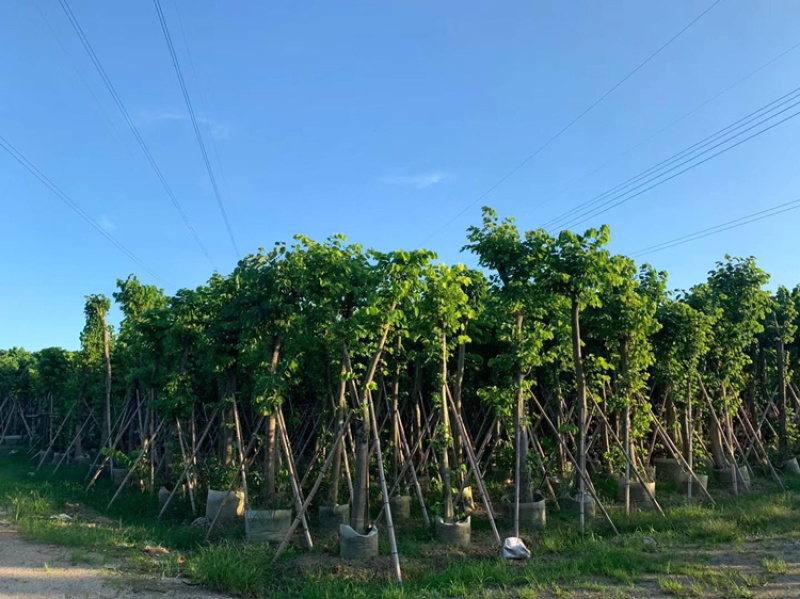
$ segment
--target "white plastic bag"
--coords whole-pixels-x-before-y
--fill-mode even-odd
[[[519,537],[509,537],[504,540],[504,543],[502,553],[503,557],[507,559],[528,559],[531,555],[530,551]]]

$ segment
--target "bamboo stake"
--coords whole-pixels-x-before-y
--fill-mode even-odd
[[[423,517],[426,527],[430,527],[430,520],[424,499],[424,495],[416,473],[416,469],[412,466],[410,472],[417,496],[417,498],[420,504]],[[404,467],[412,458],[409,452],[407,439],[402,421],[398,417],[398,427],[401,437],[401,448],[404,459]],[[403,478],[399,475],[395,485]]]
[[[579,463],[575,458],[549,417],[536,397],[530,392],[530,397],[537,407],[555,435],[565,452],[568,458],[575,466],[585,485],[586,489],[600,508],[605,518],[616,535],[620,534],[605,507],[599,499],[596,493],[593,485],[587,474],[580,468]],[[580,497],[581,504],[583,504],[583,496]]]
[[[70,444],[65,451],[60,460],[51,474],[51,476],[55,474],[68,456],[69,452],[86,426],[87,426],[91,419],[92,418],[88,417],[87,418],[79,429],[77,435],[73,439]]]
[[[247,481],[247,465],[242,445],[242,436],[241,425],[239,416],[238,405],[234,395],[233,402],[233,410],[237,445],[237,449],[240,465],[240,475],[242,479],[244,498],[245,516],[249,508],[249,497]],[[246,535],[249,534],[249,527],[247,518],[245,517],[245,525]],[[221,506],[226,502],[227,494],[223,499]]]
[[[760,440],[755,436],[755,432],[749,419],[741,406],[739,406],[739,419],[745,426],[745,430],[753,434],[754,447],[760,448],[773,477],[782,489],[785,490],[785,487],[780,477],[777,473],[770,460],[765,448]]]
[[[289,543],[290,538],[300,523],[302,517],[305,513],[315,496],[333,459],[336,448],[341,441],[344,433],[352,417],[353,413],[351,410],[346,417],[335,438],[332,450],[329,453],[316,480],[304,502],[299,512],[295,517],[284,539],[278,548],[274,557],[271,563],[276,563],[279,557],[282,555]]]
[[[375,431],[375,436],[378,470],[379,478],[384,499],[384,510],[386,514],[387,528],[389,538],[391,555],[396,582],[402,585],[402,577],[391,509],[382,458],[379,430],[377,428],[377,420],[371,392],[367,391],[367,395],[372,426]]]
[[[33,432],[31,430],[28,424],[25,416],[21,406],[17,400],[17,407],[23,424],[28,434],[29,439],[33,442],[34,438]]]
[[[36,469],[37,472],[40,469],[51,450],[61,432],[69,418],[69,417],[77,404],[73,404],[62,422],[53,438],[49,444],[46,450],[42,456],[40,461]]]
[[[414,477],[417,481],[416,468],[413,462],[413,458],[417,453],[424,438],[429,435],[436,413],[432,412],[428,419],[415,444],[408,456],[389,494],[390,499],[399,487],[402,480],[406,472],[410,469],[414,472]],[[374,522],[379,523],[384,513],[383,507]],[[427,510],[423,508],[423,515],[428,516]],[[426,526],[430,526],[429,516],[426,521]],[[419,489],[421,494],[421,485]]]
[[[97,464],[100,460],[102,455],[102,449],[106,447],[110,442],[112,438],[110,435],[107,439],[103,440],[103,443],[100,449],[97,453],[89,468],[86,476],[83,480],[89,480]],[[130,396],[123,409],[117,419],[109,435],[117,434],[117,427],[122,425],[125,421],[125,415],[127,414],[131,399]],[[84,403],[89,410],[90,418],[91,416],[100,429],[99,424],[94,416],[94,410],[84,399]],[[137,408],[131,415],[126,427],[130,425],[133,419],[137,415],[139,408]]]
[[[133,464],[128,470],[128,472],[122,482],[118,487],[114,495],[109,502],[106,509],[109,509],[134,473],[136,469],[148,452],[149,448],[154,442],[166,419],[163,419],[156,429],[152,436],[147,441],[146,439],[142,451]]]
[[[251,458],[246,458],[246,462],[240,462],[240,466],[236,474],[230,483],[222,500],[213,518],[206,535],[206,540],[208,541],[215,526],[222,512],[222,510],[227,502],[230,494],[239,478],[247,467],[248,463],[255,459],[258,452],[257,450]],[[249,455],[259,437],[253,437],[244,452],[245,457]],[[259,430],[267,416],[262,415],[259,420],[257,425],[254,430]]]
[[[111,459],[111,454],[117,446],[128,427],[133,420],[133,415],[128,421],[126,426],[121,429],[113,445],[109,449],[109,454],[105,456],[95,473],[91,478],[85,490],[86,492],[94,485],[100,474],[106,465]]]
[[[598,408],[598,412],[606,426],[612,438],[620,449],[625,453],[627,468],[632,469],[645,491],[655,506],[657,511],[662,517],[666,517],[665,513],[657,501],[654,495],[647,486],[645,481],[631,459],[630,454],[626,451],[609,422],[602,408],[592,393],[588,393]],[[630,488],[628,485],[626,501],[628,505],[625,507],[629,508],[629,503],[630,498],[629,493]]]
[[[533,446],[539,454],[541,458],[541,462],[540,466],[543,476],[543,481],[545,484],[555,507],[557,512],[562,510],[558,504],[558,499],[548,475],[548,471],[544,464],[546,457],[544,450],[537,438],[529,428],[529,438]]]
[[[168,508],[177,490],[180,486],[189,469],[190,469],[194,460],[211,428],[213,423],[217,416],[220,409],[218,405],[212,413],[211,417],[208,421],[204,430],[192,453],[190,460],[185,465],[182,473],[164,504],[157,518],[160,519]]]
[[[181,425],[180,420],[177,416],[175,417],[182,459],[183,463],[187,463],[187,455],[185,446],[185,442]],[[196,518],[197,512],[196,501],[194,491],[194,484],[190,477],[187,479],[187,485],[191,503],[192,513]]]
[[[447,396],[449,400],[450,407],[462,436],[463,444],[468,458],[476,472],[476,481],[484,503],[495,540],[498,545],[503,544],[496,526],[494,512],[490,497],[480,473],[472,442],[469,436],[465,425],[463,419],[457,409],[456,405],[448,386],[447,389]]]
[[[302,490],[298,484],[297,475],[286,428],[282,407],[277,407],[277,419],[279,440],[283,449],[287,464],[295,505],[295,509],[299,512],[303,501]],[[308,549],[313,549],[313,541],[309,529],[305,515],[303,515],[301,522],[303,527],[304,537]]]
[[[706,489],[700,482],[693,468],[689,466],[689,465],[681,453],[677,449],[669,435],[664,432],[657,418],[653,418],[652,422],[655,426],[657,434],[661,436],[662,440],[675,459],[679,461],[683,467],[685,467],[692,478],[698,485],[698,486],[705,496],[711,503],[713,505],[717,505]]]

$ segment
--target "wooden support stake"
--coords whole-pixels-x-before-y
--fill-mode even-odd
[[[531,392],[530,396],[533,401],[552,430],[568,458],[576,468],[589,493],[600,508],[605,518],[611,527],[615,534],[619,535],[619,532],[605,507],[599,499],[595,491],[594,487],[586,473],[580,467],[579,463],[575,458],[566,443],[560,435],[558,430],[553,423],[535,396]],[[585,497],[581,496],[580,499],[582,505]]]
[[[326,459],[316,480],[304,502],[300,510],[293,521],[291,526],[273,558],[272,563],[276,563],[278,559],[283,553],[288,545],[291,537],[314,498],[322,482],[333,459],[336,448],[341,441],[344,433],[352,418],[353,412],[349,411],[334,440],[333,446]]]
[[[51,450],[62,430],[66,424],[72,412],[77,404],[73,404],[62,422],[53,438],[49,444],[46,450],[42,456],[38,465],[37,464],[36,472],[40,469]]]
[[[166,419],[163,419],[156,429],[152,436],[147,440],[145,440],[142,451],[133,464],[128,470],[128,472],[122,482],[118,487],[114,495],[109,502],[106,509],[109,509],[119,495],[131,477],[134,473],[136,469],[148,452],[150,447],[154,442],[162,427]]]
[[[651,500],[661,516],[665,517],[663,510],[633,462],[629,453],[625,449],[610,424],[602,408],[592,393],[588,394],[598,407],[598,411],[612,438],[618,447],[622,450],[625,455],[627,465],[629,469],[632,469],[642,486],[644,490]]]
[[[176,424],[180,448],[183,464],[187,463],[187,456],[184,438],[180,420],[176,415]],[[193,516],[196,517],[197,513],[196,501],[194,491],[194,484],[191,477],[187,477],[187,484]]]
[[[371,392],[367,391],[368,405],[373,429],[376,431],[375,438],[379,479],[384,500],[384,510],[386,514],[387,528],[390,545],[390,549],[394,572],[396,582],[402,585],[402,576],[392,515],[384,469],[383,465],[379,431],[377,427],[377,420]]]
[[[212,413],[211,417],[208,421],[204,430],[200,438],[197,442],[191,456],[190,460],[185,463],[182,473],[164,504],[157,518],[160,519],[168,508],[174,496],[191,466],[197,454],[200,450],[200,447],[211,429],[220,409],[218,405]]]
[[[294,460],[292,455],[282,407],[277,407],[277,419],[279,440],[284,451],[284,455],[286,459],[295,506],[295,510],[299,512],[303,502],[302,490],[298,483]],[[313,542],[305,515],[303,515],[301,522],[303,529],[305,541],[308,549],[313,549]]]
[[[484,503],[495,540],[498,546],[503,544],[496,525],[494,512],[490,497],[483,481],[475,454],[472,442],[460,413],[459,413],[448,386],[447,388],[447,396],[449,400],[450,407],[462,436],[462,440],[467,454],[468,459],[475,471],[476,481]]]

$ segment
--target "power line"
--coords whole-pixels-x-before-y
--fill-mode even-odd
[[[236,253],[237,259],[241,257],[227,214],[224,204],[209,158],[190,96],[183,75],[180,65],[163,11],[160,0],[154,0],[154,3],[177,77],[186,106],[189,113],[195,134],[205,165],[228,235]]]
[[[486,190],[477,197],[462,210],[423,240],[424,244],[442,230],[454,222],[479,202],[485,198],[566,132],[644,67],[719,4],[722,0],[715,0],[712,4],[676,33],[666,42],[614,85],[551,137]]]
[[[59,0],[59,3],[101,78],[129,127],[146,158],[168,196],[196,243],[215,271],[217,270],[213,260],[188,218],[180,203],[177,199],[137,128],[116,89],[106,72],[101,62],[94,51],[92,46],[66,0]]]
[[[667,130],[679,123],[738,86],[793,51],[800,47],[799,41],[762,64],[744,76],[667,124],[644,139],[624,151],[613,159],[605,162],[590,172],[577,179],[573,179],[570,183],[556,192],[554,196],[561,196],[581,182],[618,161],[632,152],[643,146]],[[534,209],[544,205],[546,201],[539,201],[521,216],[522,218]],[[578,206],[559,216],[573,213],[581,206]],[[546,227],[560,217],[556,217],[541,226]]]
[[[748,224],[800,208],[800,198],[792,201],[753,213],[728,222],[691,233],[666,242],[654,245],[632,253],[631,257],[637,257],[660,251],[690,242]]]
[[[571,228],[627,202],[725,153],[763,134],[800,115],[800,111],[793,113],[729,146],[724,148],[697,162],[689,164],[694,160],[707,153],[728,143],[733,139],[758,127],[799,105],[800,100],[777,113],[768,117],[736,134],[714,145],[700,153],[658,174],[629,190],[610,198],[591,211],[582,213],[562,228]],[[677,172],[659,181],[656,180],[679,168]],[[637,193],[630,194],[638,189]],[[646,185],[643,189],[639,189]]]
[[[207,138],[210,139],[213,151],[222,181],[222,186],[226,196],[230,197],[230,193],[225,172],[213,131],[209,118],[201,82],[196,69],[183,21],[178,4],[178,0],[173,0],[173,5],[189,64],[194,80],[197,85],[197,92],[201,109],[206,116],[204,123],[206,127]]]
[[[158,274],[147,266],[135,255],[91,217],[88,213],[35,166],[4,137],[0,134],[0,146],[13,158],[36,178],[64,203],[120,251],[137,265],[163,284],[167,284]]]
[[[677,162],[683,158],[704,147],[711,145],[717,140],[745,126],[787,103],[797,99],[800,86],[791,91],[742,117],[730,124],[672,155],[606,191],[583,202],[546,222],[543,227],[547,228],[557,226],[574,218],[575,213],[586,214],[589,207],[600,202],[609,196],[638,182],[655,172]]]

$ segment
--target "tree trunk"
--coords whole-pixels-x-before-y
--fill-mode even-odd
[[[726,468],[727,466],[723,444],[722,437],[723,432],[717,422],[712,418],[709,428],[708,433],[711,443],[711,450],[715,468],[720,469]]]
[[[779,449],[782,460],[786,460],[789,456],[786,414],[787,400],[787,390],[785,376],[784,349],[784,343],[779,331],[779,337],[777,341],[778,374],[779,382],[778,406],[779,418]],[[775,324],[777,325],[777,318]]]
[[[392,480],[396,482],[400,469],[400,445],[401,441],[400,434],[399,393],[400,383],[401,363],[400,354],[402,347],[402,338],[398,335],[396,346],[395,369],[393,374],[391,394],[391,408],[392,412],[391,416],[392,436]]]
[[[110,343],[108,327],[106,321],[106,315],[101,312],[100,317],[103,330],[103,350],[105,365],[105,396],[102,420],[102,432],[101,430],[102,443],[107,443],[110,437],[111,431],[111,399],[112,377],[110,354]]]
[[[346,347],[342,343],[342,352],[340,378],[338,385],[337,401],[336,430],[341,429],[345,419],[347,410],[346,399],[346,384],[345,376],[347,372],[346,363]],[[331,485],[328,495],[328,500],[330,505],[334,505],[338,504],[339,496],[339,483],[341,475],[343,459],[343,453],[345,450],[345,443],[343,442],[338,444],[334,451],[334,455],[332,464]]]
[[[578,449],[579,469],[583,473],[579,477],[580,521],[581,532],[585,532],[585,521],[584,502],[586,467],[586,419],[587,415],[586,392],[586,384],[582,360],[581,349],[580,322],[580,306],[577,296],[573,296],[571,308],[573,355],[576,378],[579,419],[579,445]]]
[[[351,516],[351,526],[360,534],[367,534],[368,491],[369,443],[370,430],[368,414],[368,403],[359,408],[359,416],[355,428],[355,468],[352,511]]]
[[[454,382],[453,393],[453,398],[456,410],[460,415],[463,414],[462,409],[462,400],[463,380],[465,369],[465,364],[466,344],[462,342],[458,345],[457,368]],[[459,474],[459,487],[463,482],[463,477],[461,471],[461,467],[463,460],[464,445],[465,441],[462,437],[459,427],[455,427],[453,432],[454,462],[453,467]]]
[[[517,399],[514,418],[517,462],[519,469],[519,477],[515,482],[519,490],[519,503],[531,503],[533,499],[533,493],[530,470],[528,462],[529,444],[525,419],[526,414],[524,386],[525,381],[522,366],[518,364],[516,376]],[[521,341],[523,333],[523,314],[517,314],[516,320],[517,338]]]
[[[390,328],[390,322],[383,325],[382,335],[360,387],[357,399],[358,403],[357,407],[358,415],[355,428],[356,458],[353,495],[353,503],[351,511],[351,526],[360,534],[366,534],[368,522],[369,445],[370,431],[368,394],[383,352]],[[352,374],[352,370],[348,359],[348,371]],[[395,309],[393,304],[391,310]]]
[[[264,457],[263,470],[264,478],[262,496],[265,508],[273,508],[276,500],[278,463],[277,422],[276,414],[277,406],[269,406],[270,411],[266,419],[266,427],[264,444]],[[279,337],[275,342],[269,368],[270,375],[276,374],[281,348],[281,341]]]
[[[449,413],[447,395],[447,338],[445,333],[442,333],[441,344],[441,404],[440,408],[442,432],[443,437],[441,462],[442,466],[442,478],[444,515],[444,519],[449,522],[453,520],[454,516],[454,509],[453,502],[449,460],[449,444],[450,436]]]

